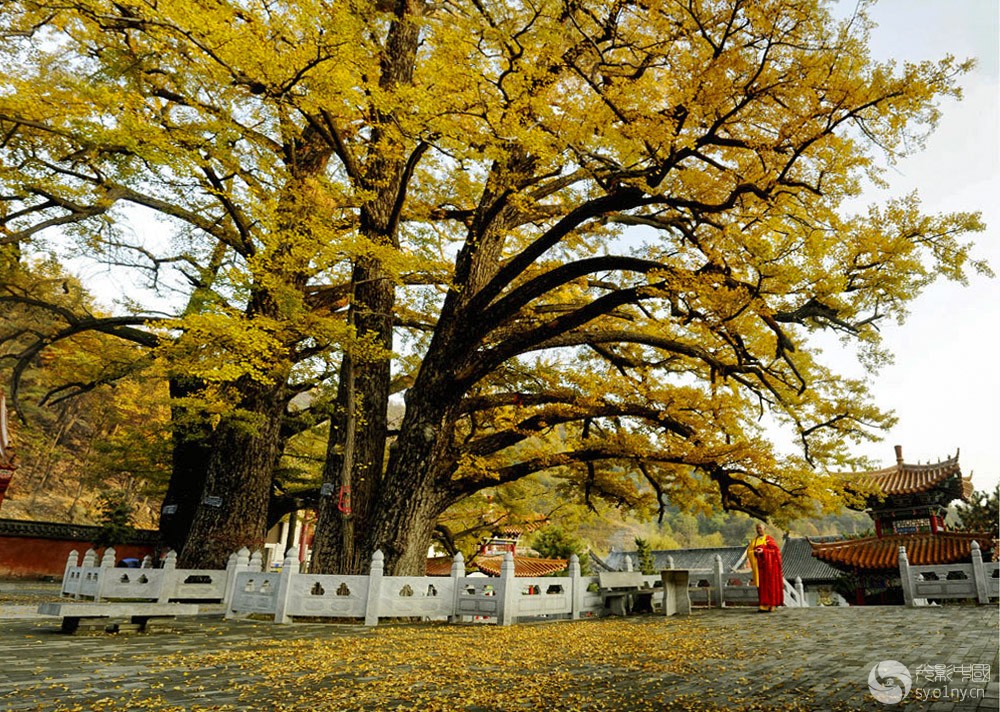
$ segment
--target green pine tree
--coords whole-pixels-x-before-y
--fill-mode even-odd
[[[112,547],[125,542],[134,532],[133,520],[134,508],[125,492],[113,491],[100,495],[100,507],[99,528],[94,540],[95,548]]]
[[[638,537],[634,539],[637,550],[639,570],[646,575],[656,574],[656,568],[651,546],[646,539]]]

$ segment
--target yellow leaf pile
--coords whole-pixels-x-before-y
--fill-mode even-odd
[[[487,625],[398,624],[369,629],[353,626],[278,626],[227,623],[227,635],[234,624],[245,641],[217,651],[180,656],[158,654],[155,663],[118,655],[104,658],[104,667],[87,662],[85,669],[101,673],[81,688],[61,682],[22,689],[13,695],[0,696],[0,705],[38,695],[39,707],[20,705],[8,709],[85,710],[89,712],[247,710],[291,711],[401,710],[485,712],[491,710],[817,710],[809,694],[792,686],[796,671],[779,665],[780,675],[760,664],[770,657],[772,663],[795,633],[761,634],[758,646],[739,642],[722,620],[647,617],[518,625],[505,628]],[[102,645],[132,647],[136,638],[107,638]],[[74,700],[70,705],[52,706],[53,698]]]

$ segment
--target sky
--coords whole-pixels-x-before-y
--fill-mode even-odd
[[[887,467],[895,462],[894,445],[901,445],[906,463],[931,462],[958,454],[962,470],[979,490],[992,489],[1000,480],[1000,442],[994,447],[993,438],[1000,438],[1000,370],[994,363],[1000,353],[1000,280],[972,275],[967,286],[945,281],[936,282],[911,304],[910,315],[902,326],[891,323],[882,327],[886,346],[895,354],[895,363],[872,378],[872,391],[881,407],[894,410],[899,420],[882,442],[864,445],[856,451]],[[976,57],[977,68],[960,79],[964,100],[941,102],[942,119],[923,151],[898,163],[887,176],[893,195],[918,190],[927,212],[982,211],[987,230],[973,235],[975,257],[988,260],[994,271],[1000,273],[1000,91],[998,77],[1000,37],[1000,4],[995,0],[881,0],[871,13],[879,25],[872,33],[871,50],[875,59],[905,61],[935,59],[951,54],[960,59]],[[841,7],[854,8],[852,0],[843,0]]]

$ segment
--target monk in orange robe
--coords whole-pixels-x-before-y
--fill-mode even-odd
[[[758,587],[759,607],[759,612],[769,612],[774,611],[776,607],[783,605],[784,589],[784,583],[780,550],[772,537],[766,534],[764,524],[758,523],[756,527],[756,535],[749,544],[747,550],[747,559],[750,564],[753,576],[753,584]]]

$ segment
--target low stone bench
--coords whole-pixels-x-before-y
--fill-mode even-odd
[[[171,620],[180,615],[197,615],[199,608],[196,604],[137,602],[115,602],[113,603],[42,603],[37,610],[39,614],[62,617],[62,632],[71,634],[79,632],[146,632],[150,630],[150,624],[156,624]]]
[[[643,573],[636,571],[616,571],[598,573],[599,585],[599,592],[610,613],[614,615],[626,615],[634,611],[652,611],[652,596],[654,589],[646,584]]]

